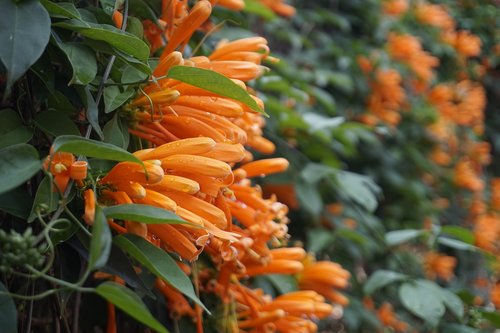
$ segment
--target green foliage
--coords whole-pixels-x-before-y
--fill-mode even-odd
[[[104,215],[108,218],[120,219],[152,224],[190,224],[173,213],[164,209],[152,206],[137,204],[123,204],[119,205],[111,206],[103,208]]]
[[[209,70],[200,68],[184,66],[175,66],[170,69],[166,75],[169,78],[184,82],[203,89],[217,94],[221,96],[230,98],[243,103],[254,111],[263,113],[267,115],[257,104],[253,98],[246,91],[231,80],[219,73]]]
[[[196,295],[192,283],[183,271],[179,267],[173,259],[168,254],[136,235],[128,234],[115,237],[113,242],[132,257],[139,262],[151,272],[159,278],[163,280],[187,296],[202,307],[209,312]]]
[[[150,312],[138,295],[128,288],[113,282],[105,282],[96,287],[96,293],[110,302],[133,318],[160,333],[168,333],[168,330],[152,316]]]
[[[17,323],[17,311],[14,303],[7,290],[4,285],[0,281],[0,327],[4,333],[14,333],[18,332]]]

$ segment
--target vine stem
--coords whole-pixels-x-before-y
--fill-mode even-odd
[[[116,57],[115,55],[112,55],[108,61],[108,63],[101,79],[96,98],[96,105],[98,106],[103,95],[104,86],[109,76]],[[57,219],[61,215],[64,210],[66,205],[66,201],[74,185],[74,181],[71,178],[63,195],[62,204],[58,208],[52,217],[51,221]],[[128,18],[128,0],[125,0],[124,7],[123,21],[120,30],[125,31]],[[85,138],[90,138],[92,130],[90,123],[86,128]],[[77,160],[82,160],[85,156],[80,155]]]

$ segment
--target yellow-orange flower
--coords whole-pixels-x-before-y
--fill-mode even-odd
[[[386,0],[382,2],[382,8],[384,13],[388,15],[397,16],[401,15],[402,14],[408,10],[409,6],[408,0]]]
[[[347,287],[349,282],[350,273],[341,267],[339,264],[328,261],[310,262],[306,262],[303,272],[299,275],[298,282],[299,288],[302,290],[312,290],[317,292],[333,302],[343,306],[347,305],[349,301],[345,296],[334,290],[335,289],[343,289]]]
[[[431,279],[440,278],[446,281],[448,281],[453,278],[454,274],[454,269],[458,260],[452,256],[447,256],[439,253],[433,252],[427,252],[424,257],[424,269],[427,276]]]
[[[73,154],[64,152],[53,153],[51,147],[51,154],[47,156],[44,162],[44,168],[52,174],[54,178],[54,182],[56,186],[55,190],[62,192],[65,191],[70,179],[72,179],[80,183],[87,177],[87,162],[83,161],[76,161]]]
[[[393,329],[397,332],[403,332],[407,331],[408,327],[407,323],[398,319],[395,313],[391,304],[387,302],[384,302],[377,311],[377,317],[385,327],[389,327]]]

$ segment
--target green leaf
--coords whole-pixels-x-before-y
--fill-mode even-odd
[[[323,229],[314,229],[308,231],[307,236],[307,240],[308,240],[306,244],[308,245],[307,251],[310,252],[318,253],[326,249],[330,246],[332,246],[335,238],[333,233],[327,232]]]
[[[366,295],[371,295],[376,291],[394,282],[400,281],[408,278],[407,275],[402,274],[397,272],[385,270],[378,270],[372,274],[364,285],[363,290]]]
[[[15,304],[10,295],[3,293],[8,293],[8,291],[4,285],[0,281],[0,331],[3,333],[18,333],[17,322],[17,312]]]
[[[341,194],[346,196],[372,213],[377,207],[378,203],[377,196],[381,191],[380,187],[369,177],[346,171],[340,170],[336,170],[335,177],[340,187],[338,190]]]
[[[138,18],[129,16],[127,22],[127,24],[126,31],[136,36],[141,39],[143,38],[144,34],[144,30],[142,22]]]
[[[439,332],[442,333],[478,333],[481,332],[477,329],[467,326],[459,324],[453,323],[445,323],[441,325],[440,324]]]
[[[63,135],[65,136],[60,136],[55,139],[53,144],[54,152],[69,152],[77,155],[81,155],[115,161],[130,161],[142,164],[142,161],[130,153],[125,150],[110,144],[77,136],[69,135]]]
[[[84,100],[83,100],[86,107],[86,115],[87,119],[95,131],[99,136],[102,141],[104,136],[99,124],[99,113],[98,106],[91,93],[88,85],[83,88]]]
[[[118,205],[105,207],[103,210],[107,218],[111,218],[124,220],[128,220],[150,224],[186,224],[190,223],[182,219],[173,213],[164,209],[147,205],[139,204],[122,204]]]
[[[244,103],[254,111],[267,115],[257,104],[250,94],[227,77],[214,71],[194,67],[182,66],[173,66],[168,72],[167,77],[173,79],[189,84],[228,98]]]
[[[96,293],[108,301],[112,303],[117,307],[133,318],[160,333],[168,333],[168,330],[159,322],[153,317],[149,310],[139,297],[139,296],[129,289],[123,286],[113,282],[105,282],[96,287]]]
[[[451,312],[459,319],[463,318],[464,314],[464,306],[462,300],[454,293],[446,289],[440,287],[441,291],[440,292],[443,302],[448,310]]]
[[[179,267],[173,258],[165,251],[153,245],[139,236],[131,234],[124,234],[114,238],[114,243],[124,251],[131,255],[135,259],[143,265],[152,273],[168,283],[205,309],[209,314],[209,312],[196,295],[191,281]]]
[[[8,213],[12,215],[23,219],[27,219],[30,214],[30,210],[32,206],[33,200],[26,190],[21,187],[19,187],[4,193],[0,194],[0,210]]]
[[[43,52],[49,41],[50,33],[50,19],[49,15],[43,6],[37,1],[2,1],[0,13],[0,40],[3,44],[0,48],[0,59],[4,65],[7,72],[7,90],[9,90],[11,85],[33,65]]]
[[[91,269],[97,269],[103,267],[106,263],[109,257],[112,242],[112,238],[110,230],[105,216],[102,209],[98,205],[96,206],[94,223],[92,227],[92,236],[90,244],[88,264]]]
[[[298,289],[297,281],[295,277],[290,275],[278,274],[268,274],[264,276],[267,277],[271,282],[274,287],[278,290],[280,294],[283,294],[295,291],[299,290]]]
[[[301,205],[303,205],[310,213],[314,215],[318,215],[321,211],[323,207],[323,201],[318,190],[317,186],[311,184],[304,181],[304,180],[300,179],[299,181],[295,183],[295,188],[297,196],[300,201]]]
[[[63,22],[55,23],[54,26],[55,26],[70,30],[75,31],[86,37],[91,39],[103,41],[123,52],[130,55],[143,62],[147,61],[149,54],[149,48],[146,43],[134,35],[116,28],[110,25],[90,23],[73,19]]]
[[[441,233],[448,234],[446,235],[452,236],[468,244],[472,245],[475,243],[475,239],[474,235],[470,230],[463,227],[457,226],[445,226],[441,227]]]
[[[94,51],[88,47],[80,43],[74,42],[69,43],[58,43],[58,45],[65,54],[72,67],[73,73],[72,77],[68,85],[77,84],[85,85],[93,81],[97,73],[97,63]]]
[[[477,247],[467,243],[454,239],[441,236],[437,238],[438,243],[459,250],[477,251],[479,250]]]
[[[482,310],[479,311],[479,312],[483,318],[487,320],[496,328],[500,328],[500,313],[496,311]]]
[[[135,91],[132,89],[127,89],[122,93],[117,86],[112,86],[104,88],[104,93],[105,113],[111,112],[115,110],[122,105],[133,96],[135,95]]]
[[[0,149],[12,145],[20,143],[26,143],[31,139],[33,134],[31,130],[24,126],[22,121],[18,113],[11,109],[4,109],[0,111]]]
[[[0,175],[2,176],[2,180],[0,183],[0,194],[8,191],[24,183],[40,170],[41,166],[41,162],[39,159],[38,153],[33,146],[26,144],[17,144],[0,150]]]
[[[262,3],[255,0],[244,0],[245,4],[244,11],[250,13],[258,15],[267,20],[271,20],[275,18],[276,18],[276,16],[274,12],[263,4]]]
[[[424,230],[409,229],[405,229],[403,230],[399,230],[393,231],[386,233],[385,238],[386,244],[389,246],[394,246],[414,239],[426,233],[426,231]]]
[[[106,142],[125,149],[128,147],[129,143],[130,136],[128,132],[126,127],[127,125],[123,119],[120,119],[118,111],[111,120],[105,125],[103,130],[104,138],[104,142]]]
[[[51,17],[60,18],[66,18],[81,19],[81,15],[76,8],[73,3],[66,2],[62,2],[56,3],[52,1],[46,0],[40,0],[41,3],[49,13]]]
[[[62,135],[69,134],[76,135],[80,135],[80,132],[74,122],[64,113],[60,111],[56,110],[49,110],[36,114],[34,121],[37,127],[41,129],[45,133],[55,137]]]
[[[39,211],[42,216],[49,214],[55,211],[58,207],[59,195],[57,191],[54,191],[55,185],[53,185],[51,181],[51,177],[47,176],[40,182],[38,187],[28,220],[29,223],[33,222],[37,217],[37,211]]]
[[[434,327],[438,324],[439,320],[445,313],[445,307],[443,303],[439,286],[432,282],[425,280],[416,280],[418,281],[405,283],[399,288],[399,298],[405,308],[418,317],[427,322]]]

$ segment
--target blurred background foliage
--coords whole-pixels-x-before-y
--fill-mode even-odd
[[[500,327],[500,264],[500,109],[500,4],[493,0],[428,1],[412,0],[342,0],[288,1],[297,11],[292,17],[281,17],[259,2],[247,0],[245,9],[239,12],[216,6],[204,33],[196,32],[185,52],[186,56],[208,54],[219,40],[264,35],[279,62],[267,61],[268,73],[248,84],[264,102],[268,115],[264,134],[277,146],[273,157],[284,157],[291,163],[287,172],[255,180],[267,195],[274,194],[290,208],[289,244],[302,246],[318,258],[339,263],[351,273],[350,287],[345,291],[350,304],[318,323],[320,332],[433,332],[456,333],[493,332]],[[157,61],[158,52],[150,59],[142,20],[158,18],[160,0],[131,0],[128,31],[135,40],[74,39],[76,32],[88,37],[78,24],[61,20],[74,15],[94,24],[113,24],[111,17],[115,1],[102,0],[97,7],[84,0],[55,9],[45,0],[44,8],[52,8],[52,29],[46,50],[21,79],[2,76],[2,88],[11,89],[12,98],[3,104],[23,110],[44,104],[44,112],[20,114],[2,110],[1,134],[16,128],[16,142],[34,142],[41,156],[47,156],[52,138],[65,134],[80,134],[83,130],[82,109],[95,110],[95,120],[88,118],[97,139],[131,151],[141,148],[141,141],[128,133],[129,122],[115,111],[136,94],[137,85],[147,78]],[[19,222],[33,219],[40,189],[34,185],[29,193],[18,191],[1,195],[2,229],[15,229]],[[57,249],[57,273],[69,281],[78,279],[84,245],[70,237],[73,228]],[[288,275],[270,274],[251,279],[247,284],[275,297],[296,289],[297,281]],[[105,327],[105,303],[90,295],[81,302],[80,324],[83,332],[91,332],[94,326]],[[219,300],[210,294],[200,298],[216,315],[206,318],[205,332],[220,332]],[[151,312],[170,328],[163,299],[145,298]],[[142,295],[147,295],[154,282],[149,273],[131,278]],[[111,55],[116,58],[107,86],[101,91],[99,83]],[[105,173],[112,167],[103,160],[89,160],[95,171]],[[180,320],[180,332],[194,331],[194,325],[188,320]],[[134,320],[123,321],[124,331],[138,331]],[[73,201],[70,208],[82,215],[82,202]],[[0,138],[2,149],[12,144],[6,134]],[[63,293],[57,308],[63,309],[67,299]],[[46,214],[56,211],[57,205],[43,208]],[[39,174],[34,184],[44,184]],[[253,150],[256,159],[264,155]],[[29,132],[22,124],[31,124]]]

